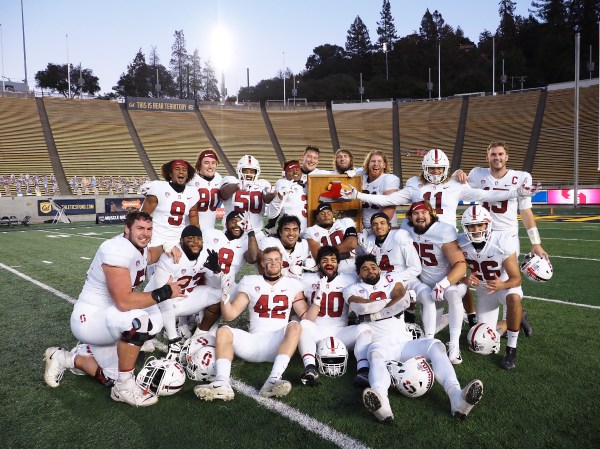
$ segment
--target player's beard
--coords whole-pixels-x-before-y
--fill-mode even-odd
[[[330,265],[328,265],[323,268],[319,270],[322,276],[326,276],[329,283],[330,282],[338,275],[337,269]],[[327,273],[331,271],[331,276]]]
[[[193,252],[189,246],[184,242],[181,242],[181,247],[183,251],[189,260],[192,261],[197,260],[202,250],[202,245],[200,246],[200,250],[197,254]]]
[[[368,277],[362,281],[370,285],[376,285],[379,281],[381,277],[379,273],[375,278],[372,278]]]

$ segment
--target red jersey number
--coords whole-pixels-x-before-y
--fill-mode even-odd
[[[272,307],[269,300],[269,295],[261,295],[253,308],[254,312],[257,313],[260,318],[268,318],[285,319],[287,310],[289,309],[289,298],[285,295],[275,295],[272,300]]]
[[[199,188],[198,191],[200,198],[198,205],[198,211],[201,212],[212,211],[216,211],[219,203],[219,188],[210,189],[204,188]]]
[[[182,225],[183,219],[185,213],[186,207],[184,203],[179,201],[175,201],[171,204],[170,215],[171,215],[167,220],[170,225],[177,226]]]

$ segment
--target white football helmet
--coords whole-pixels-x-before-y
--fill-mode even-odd
[[[479,205],[472,205],[467,208],[462,215],[461,222],[464,232],[469,240],[474,243],[479,243],[486,242],[490,237],[492,229],[492,218],[488,211],[483,207]],[[469,232],[467,226],[470,225],[482,224],[483,223],[487,224],[486,230],[483,232]]]
[[[450,166],[449,159],[443,151],[439,149],[430,149],[424,157],[422,163],[423,174],[425,179],[432,184],[439,184],[443,182],[447,179],[449,167]],[[435,167],[443,167],[445,171],[440,175],[434,175],[429,173],[428,168],[433,168]]]
[[[320,373],[329,377],[340,377],[346,372],[348,357],[348,352],[346,347],[342,341],[332,336],[325,338],[318,342],[315,357],[318,363]]]
[[[500,349],[500,336],[497,331],[486,323],[478,323],[470,329],[467,335],[467,341],[469,349],[475,353],[485,355],[498,353]]]
[[[394,360],[388,361],[386,364],[391,377],[392,385],[403,395],[410,398],[420,397],[429,391],[433,385],[435,378],[433,370],[424,357],[420,356],[416,356],[403,362],[399,362]]]
[[[253,182],[258,180],[261,171],[259,161],[253,156],[249,155],[245,155],[238,161],[236,171],[237,175],[240,180],[248,182]],[[255,170],[255,175],[244,174],[242,171],[245,169],[251,169]]]
[[[137,375],[136,380],[137,385],[147,393],[160,396],[167,396],[172,395],[181,390],[185,382],[186,377],[184,369],[177,361],[165,359],[158,359],[154,357],[149,357],[144,366]]]
[[[533,253],[529,253],[525,255],[520,270],[530,280],[536,282],[545,282],[551,279],[553,274],[553,268],[549,261]]]
[[[424,335],[424,331],[423,330],[418,324],[414,323],[406,323],[406,328],[408,332],[412,335],[413,340],[416,340],[420,338]]]
[[[186,340],[182,346],[178,361],[185,367],[188,361],[188,356],[192,354],[202,347],[206,346],[210,346],[215,347],[216,343],[216,339],[214,335],[208,333],[195,337],[193,336]]]
[[[216,374],[216,358],[215,347],[207,345],[202,347],[187,356],[187,362],[185,369],[188,377],[192,380],[208,382],[214,381]]]

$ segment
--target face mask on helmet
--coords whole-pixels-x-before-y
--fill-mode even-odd
[[[500,349],[500,335],[486,323],[478,323],[470,329],[467,335],[468,348],[475,353],[485,355],[498,353]]]
[[[346,372],[348,356],[348,352],[344,343],[334,337],[326,337],[318,343],[315,357],[318,363],[320,373],[329,377],[340,377]]]
[[[461,219],[461,224],[466,235],[471,242],[478,243],[486,242],[490,237],[492,229],[492,220],[488,211],[484,208],[482,206],[474,205],[465,210]],[[486,229],[481,231],[468,231],[468,225],[476,225],[478,224],[486,224]]]
[[[424,357],[420,356],[416,356],[403,362],[399,362],[394,360],[388,361],[386,365],[391,377],[391,384],[403,395],[410,398],[420,397],[429,391],[433,385],[435,378],[433,370]]]
[[[236,171],[238,178],[243,181],[249,182],[253,182],[258,180],[260,173],[260,165],[256,158],[250,155],[244,155],[237,163]],[[242,172],[246,169],[254,170],[253,174],[246,173]]]
[[[525,255],[520,268],[522,273],[530,280],[536,282],[545,282],[551,279],[553,272],[553,268],[549,261],[533,253],[529,253]]]
[[[449,161],[447,157],[443,151],[438,149],[431,149],[424,157],[422,163],[423,174],[425,179],[432,184],[439,184],[445,181],[448,177]],[[436,175],[429,173],[428,168],[434,168],[436,167],[441,167],[445,170],[440,174]]]
[[[423,337],[424,333],[423,329],[418,324],[414,323],[406,323],[406,327],[407,331],[411,334],[413,340],[421,339],[419,338]]]
[[[186,377],[183,366],[174,360],[160,359],[150,357],[144,366],[137,375],[136,380],[137,385],[146,392],[154,395],[163,396],[167,396],[172,395],[181,390],[185,382]]]

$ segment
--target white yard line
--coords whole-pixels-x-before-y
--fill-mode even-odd
[[[275,400],[261,397],[256,389],[238,380],[231,380],[235,389],[240,393],[254,400],[267,409],[271,411],[279,414],[298,424],[307,430],[314,433],[324,439],[332,442],[343,449],[369,449],[369,447],[358,441],[309,416],[290,406]],[[40,287],[73,304],[75,303],[76,299],[49,286],[26,275],[12,268],[0,263],[0,267]]]
[[[523,298],[532,299],[541,301],[546,302],[550,302],[554,303],[574,306],[594,309],[599,310],[600,310],[600,306],[591,305],[578,303],[569,302],[560,300],[544,298],[537,297],[531,296],[523,296]]]

